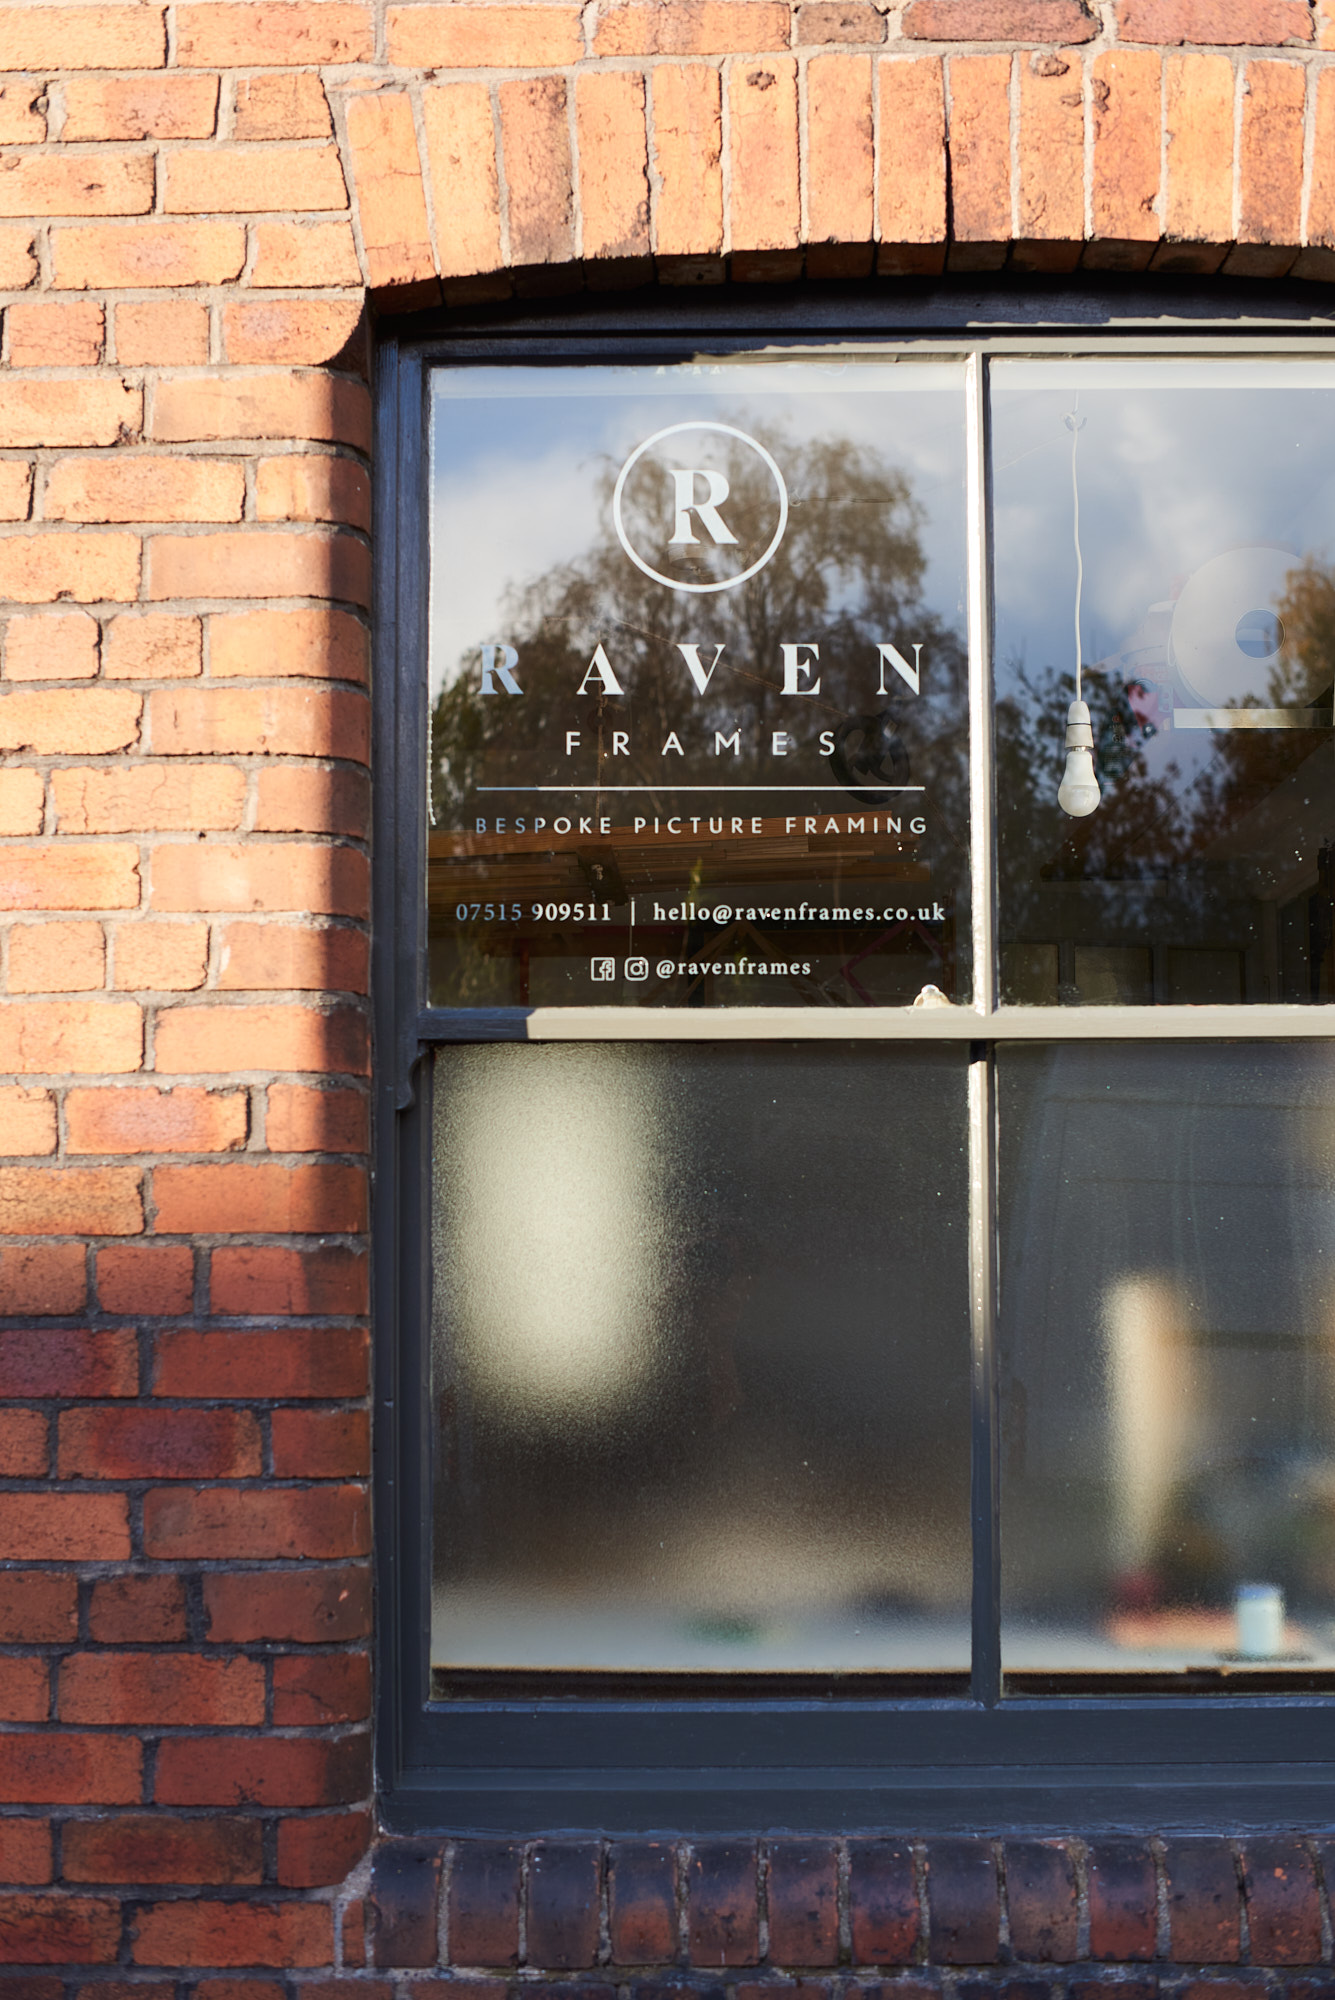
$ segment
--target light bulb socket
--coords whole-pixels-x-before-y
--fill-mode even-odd
[[[1072,701],[1068,711],[1065,746],[1068,750],[1075,749],[1092,750],[1094,741],[1088,704],[1082,700]]]

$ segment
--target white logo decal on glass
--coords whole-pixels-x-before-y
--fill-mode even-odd
[[[627,555],[643,573],[671,590],[701,594],[731,589],[750,579],[769,562],[782,541],[788,519],[788,496],[782,474],[772,455],[757,441],[734,427],[717,422],[697,421],[673,425],[652,435],[634,449],[621,468],[613,494],[612,513],[617,536]],[[770,541],[758,558],[735,574],[708,581],[692,581],[666,574],[633,544],[625,521],[623,504],[628,477],[647,452],[652,454],[668,477],[664,490],[666,504],[661,546],[652,550],[658,560],[675,549],[743,547],[724,513],[732,489],[728,477],[716,469],[681,463],[691,455],[687,433],[707,433],[736,439],[758,457],[773,483],[777,504],[777,520]],[[666,440],[679,438],[682,442],[661,452]]]

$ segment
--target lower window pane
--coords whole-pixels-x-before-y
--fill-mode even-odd
[[[1238,1677],[1335,1669],[1335,1051],[1301,1044],[1122,1045],[1005,1048],[999,1054],[1004,1659],[1008,1673],[1187,1674],[1221,1685]]]
[[[697,1672],[952,1672],[969,1666],[969,1398],[966,1053],[953,1047],[592,1045],[452,1047],[434,1062],[434,1381],[436,1441],[432,1662],[438,1668]]]

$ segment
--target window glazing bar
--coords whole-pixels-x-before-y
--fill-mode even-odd
[[[988,539],[989,504],[987,438],[987,359],[976,353],[969,360],[966,376],[966,470],[967,604],[969,720],[973,1013],[986,1017],[994,1011],[997,992],[995,953],[994,780],[991,674],[991,584]]]
[[[971,1360],[971,1529],[973,1565],[971,1690],[975,1700],[990,1706],[1001,1696],[1000,1610],[1000,1518],[997,1373],[995,1345],[996,1286],[994,1065],[986,1043],[975,1043],[969,1070],[969,1209]]]
[[[997,1007],[983,1022],[973,1007],[834,1008],[737,1007],[717,1009],[608,1007],[427,1009],[418,1017],[417,1034],[422,1043],[489,1041],[497,1039],[537,1041],[619,1041],[876,1040],[906,1042],[971,1041],[984,1034],[989,1041],[1180,1040],[1302,1040],[1335,1038],[1335,1004],[1167,1005],[1138,1006]]]

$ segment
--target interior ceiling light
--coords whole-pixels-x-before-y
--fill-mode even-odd
[[[1082,698],[1081,611],[1083,568],[1080,539],[1077,464],[1078,436],[1086,421],[1073,412],[1063,419],[1072,436],[1071,472],[1073,499],[1073,526],[1076,569],[1074,616],[1075,654],[1075,698],[1068,710],[1065,744],[1067,754],[1063,777],[1058,792],[1058,803],[1065,813],[1076,818],[1091,815],[1100,803],[1101,796],[1092,759],[1093,738],[1089,708]]]

